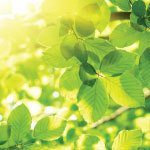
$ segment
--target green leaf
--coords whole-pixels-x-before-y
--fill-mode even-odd
[[[81,85],[81,81],[79,77],[79,72],[78,74],[79,70],[78,67],[73,67],[68,69],[67,69],[63,75],[61,76],[59,84],[61,94],[65,97],[67,97],[71,99],[72,98],[76,98],[77,93]]]
[[[144,52],[140,58],[139,67],[140,72],[140,76],[141,76],[145,84],[149,89],[150,87],[150,48],[147,48]]]
[[[100,66],[100,61],[98,56],[94,53],[90,51],[88,51],[88,61],[87,62],[93,66],[96,70],[98,70]]]
[[[104,1],[100,7],[100,12],[102,13],[99,14],[100,18],[99,23],[96,27],[96,29],[97,29],[101,32],[106,28],[109,23],[111,14],[110,11],[110,10],[106,2]]]
[[[124,106],[133,107],[133,108],[136,107],[144,106],[145,100],[142,87],[140,82],[130,73],[128,72],[126,72],[121,75],[122,76],[116,77],[108,77],[104,78],[104,80],[106,83],[107,90],[110,95],[115,102],[120,105]]]
[[[68,61],[62,56],[59,46],[56,46],[48,49],[44,52],[44,56],[43,57],[48,66],[49,66],[57,68],[63,68],[73,66],[78,64],[79,63],[77,59],[73,58],[69,59]]]
[[[127,70],[131,69],[135,64],[136,55],[135,55],[132,53],[131,53],[124,51],[118,50],[114,50],[116,51],[112,51],[104,57],[101,63],[101,65],[100,69],[102,72],[107,74],[112,75],[120,74]]]
[[[136,1],[135,1],[132,6],[132,10],[135,15],[139,17],[143,17],[145,15],[146,11],[146,6],[144,2],[140,0]]]
[[[87,85],[92,86],[95,84],[97,76],[96,75],[96,71],[93,66],[87,63],[84,63],[80,65],[79,75],[81,80],[83,83],[83,84]]]
[[[92,3],[94,4],[90,4],[86,6],[78,12],[78,16],[79,16],[84,19],[92,22],[95,26],[98,25],[101,18],[99,17],[101,17],[100,14],[101,14],[100,7],[98,4],[99,3]]]
[[[110,40],[114,46],[116,46],[120,48],[126,47],[131,45],[138,40],[139,33],[131,27],[129,23],[123,23],[119,25],[115,28],[110,36]],[[128,38],[125,38],[126,37]]]
[[[88,54],[86,50],[85,44],[83,42],[79,42],[75,44],[74,51],[74,55],[80,62],[85,63],[86,63],[88,58]]]
[[[150,16],[150,5],[149,3],[146,14],[148,16]]]
[[[74,23],[74,21],[72,17],[73,16],[66,15],[64,16],[60,19],[60,22],[59,35],[60,36],[64,36],[68,34],[72,27]]]
[[[104,148],[103,150],[105,150],[105,148],[101,145],[100,140],[97,136],[85,134],[82,134],[77,141],[77,149],[88,150],[98,150]]]
[[[112,147],[112,150],[137,150],[139,146],[140,147],[142,143],[142,134],[141,130],[124,130],[122,131],[121,131],[115,139]]]
[[[108,96],[105,90],[105,88],[102,81],[98,79],[97,78],[96,82],[93,87],[88,86],[86,85],[82,85],[79,91],[78,96],[78,104],[80,112],[85,120],[90,123],[98,120],[103,116],[107,109],[108,105]]]
[[[93,38],[95,39],[86,39],[85,42],[86,48],[87,50],[92,52],[96,54],[99,58],[99,60],[102,60],[103,57],[111,51],[116,49],[115,48],[114,46],[113,46],[107,41],[103,39],[97,38]]]
[[[46,117],[38,121],[34,129],[34,134],[33,134],[35,138],[42,140],[54,140],[60,137],[63,133],[65,129],[66,125],[66,121],[56,116],[49,116],[51,117]]]
[[[32,119],[29,111],[25,105],[23,104],[21,104],[12,111],[8,118],[8,125],[12,126],[11,127],[11,138],[18,144],[25,136],[26,138],[26,136],[30,130],[31,124]]]
[[[74,48],[75,44],[77,41],[75,36],[71,34],[72,35],[67,35],[63,40],[60,45],[60,49],[63,56],[66,60],[67,60],[73,57],[74,55]]]
[[[75,21],[75,26],[76,32],[77,32],[79,36],[84,37],[89,36],[95,32],[95,27],[93,23],[92,22],[92,21],[87,20],[79,16],[76,16]]]
[[[142,32],[146,30],[145,18],[143,17],[138,17],[132,12],[130,16],[131,27],[132,27],[137,31]],[[140,35],[140,34],[139,33],[139,35]],[[138,37],[137,36],[137,38],[138,38]]]
[[[88,6],[90,5],[97,4],[100,6],[104,3],[104,0],[85,0],[87,1],[83,0],[77,0],[76,11],[78,11],[78,12],[82,10],[80,9],[83,9]]]
[[[59,34],[59,25],[50,25],[49,27],[43,28],[41,32],[40,32],[37,40],[39,44],[41,44],[43,46],[50,47],[55,45],[58,44],[60,39]]]
[[[121,7],[119,8],[125,11],[129,11],[131,8],[130,1],[128,0],[112,0],[110,1],[116,5],[116,6]]]
[[[9,138],[10,136],[10,130],[11,132],[10,127],[11,126],[6,125],[2,125],[4,124],[0,125],[0,145],[5,143]]]

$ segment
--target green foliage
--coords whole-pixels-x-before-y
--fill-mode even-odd
[[[34,134],[32,134],[36,137],[35,138],[43,140],[53,140],[59,138],[62,134],[66,126],[66,121],[62,119],[55,116],[50,116],[52,117],[46,117],[38,121],[34,129]]]
[[[15,142],[17,144],[22,141],[22,140],[27,134],[30,130],[31,122],[31,116],[28,110],[25,106],[26,105],[21,104],[23,105],[18,106],[17,108],[13,110],[8,118],[8,125],[12,126],[11,127],[11,134],[10,136]]]
[[[107,54],[103,59],[101,63],[100,70],[104,73],[106,73],[110,75],[117,75],[122,73],[127,70],[131,69],[135,63],[135,55],[131,53],[129,53],[125,51],[117,50],[118,51],[113,51]]]
[[[94,122],[101,118],[103,116],[107,109],[108,105],[108,96],[105,90],[103,83],[100,79],[97,79],[96,82],[93,87],[91,87],[87,85],[82,85],[79,91],[78,96],[78,103],[79,109],[84,118],[87,122]],[[85,112],[86,110],[86,114]]]
[[[143,17],[145,15],[146,11],[146,6],[144,2],[140,0],[136,1],[135,1],[132,6],[133,13],[137,16],[139,17]]]
[[[144,82],[147,87],[150,87],[150,67],[147,66],[150,66],[150,58],[149,60],[150,56],[150,48],[147,48],[143,53],[140,59],[139,66],[140,74]]]
[[[126,150],[130,150],[137,149],[140,145],[141,147],[142,141],[142,134],[141,130],[135,130],[127,131],[129,130],[125,130],[121,131],[115,139],[112,147],[113,150],[119,150],[117,149],[123,150],[121,149]]]
[[[149,111],[150,105],[150,36],[150,6],[149,1],[145,0],[48,0],[44,0],[35,5],[31,2],[27,7],[28,13],[24,15],[18,14],[5,15],[1,17],[1,9],[0,12],[0,53],[1,57],[0,62],[0,149],[4,150],[8,149],[41,150],[62,150],[66,149],[83,150],[111,150],[142,150],[150,148],[149,138],[150,132],[150,115]],[[23,6],[27,4],[22,1]],[[20,5],[13,4],[15,7]]]

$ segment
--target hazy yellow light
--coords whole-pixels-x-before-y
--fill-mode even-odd
[[[38,11],[40,7],[41,3],[44,0],[0,0],[0,16],[5,15],[15,15],[20,16],[29,15]]]
[[[12,12],[16,15],[26,15],[31,13],[36,12],[40,5],[42,1],[43,0],[10,0],[12,3]]]

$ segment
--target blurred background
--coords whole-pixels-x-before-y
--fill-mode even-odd
[[[43,52],[48,48],[39,42],[38,43],[40,33],[47,28],[51,24],[53,20],[56,20],[56,9],[63,11],[63,9],[66,4],[62,4],[60,0],[57,0],[57,7],[55,2],[51,1],[49,5],[44,2],[48,0],[0,0],[0,122],[2,123],[6,121],[13,107],[23,102],[29,109],[33,119],[32,128],[33,128],[35,124],[42,116],[54,114],[67,111],[66,109],[69,109],[69,122],[63,138],[62,137],[55,141],[50,143],[43,141],[41,143],[37,143],[40,150],[40,145],[42,145],[42,150],[46,149],[50,146],[61,146],[62,149],[72,149],[72,141],[75,139],[82,129],[87,127],[86,123],[78,112],[78,108],[73,100],[66,100],[61,94],[59,87],[59,81],[60,77],[64,71],[64,69],[57,69],[46,64],[43,58]],[[88,132],[99,136],[108,150],[110,149],[113,141],[119,131],[125,129],[131,129],[142,128],[142,132],[146,132],[143,136],[143,148],[140,150],[150,150],[150,131],[147,133],[147,125],[150,126],[150,97],[147,98],[145,108],[129,109],[116,118],[106,122],[92,129],[89,129]],[[126,20],[119,20],[113,19],[101,34],[101,37],[108,37],[116,26]],[[108,116],[121,107],[113,102],[112,101],[105,116]],[[111,12],[120,12],[120,9],[111,3],[111,1],[107,0],[107,3]],[[52,34],[47,31],[47,35],[43,35],[44,37]],[[49,13],[49,10],[54,10],[54,13]]]

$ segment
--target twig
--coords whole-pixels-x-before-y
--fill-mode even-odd
[[[115,111],[115,112],[108,116],[106,116],[96,122],[91,125],[91,128],[95,128],[100,125],[106,122],[113,120],[129,109],[128,107],[120,107],[120,108]]]
[[[96,122],[91,125],[90,128],[95,128],[102,124],[106,122],[108,122],[115,119],[121,115],[123,113],[130,109],[129,107],[122,107],[118,108],[115,112],[108,116],[106,116],[102,118]],[[145,95],[145,99],[149,97],[150,95],[150,91],[149,90],[145,92],[144,95]]]

